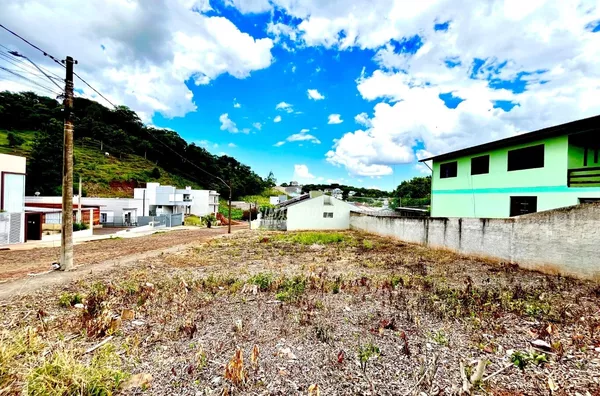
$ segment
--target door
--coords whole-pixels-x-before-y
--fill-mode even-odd
[[[41,217],[41,213],[26,213],[26,237],[25,241],[32,240],[42,240]]]

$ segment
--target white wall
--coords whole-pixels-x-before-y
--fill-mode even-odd
[[[350,212],[351,206],[345,202],[332,197],[320,196],[312,199],[308,199],[292,205],[287,208],[287,230],[317,230],[340,229],[349,229],[350,225]],[[323,212],[328,212],[333,213],[333,218],[323,218]],[[324,204],[325,198],[329,198],[331,205]]]
[[[24,157],[4,154],[0,154],[0,171],[25,174],[26,172],[26,158]]]

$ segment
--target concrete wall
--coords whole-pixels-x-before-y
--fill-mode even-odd
[[[522,267],[553,274],[560,274],[583,278],[600,280],[600,204],[586,204],[507,219],[445,218],[403,218],[377,217],[360,214],[352,214],[350,224],[351,228],[388,236],[433,247],[447,248],[461,253],[480,255],[516,263]]]
[[[315,198],[305,200],[295,204],[291,205],[287,208],[287,230],[319,230],[348,229],[350,225],[350,212],[351,206],[345,202],[328,196],[320,196]],[[333,217],[329,218],[322,217],[324,213],[333,213]],[[329,204],[325,203],[328,199]]]

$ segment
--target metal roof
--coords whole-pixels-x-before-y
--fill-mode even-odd
[[[430,161],[428,160],[442,161],[492,150],[498,148],[528,143],[547,138],[577,133],[593,131],[593,130],[600,131],[600,115],[591,117],[534,131],[474,146],[428,158],[422,159],[418,162]]]

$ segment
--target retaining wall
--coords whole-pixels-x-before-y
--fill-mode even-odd
[[[479,255],[517,263],[522,267],[541,271],[546,273],[567,275],[580,278],[600,280],[600,204],[585,204],[506,219],[462,218],[418,218],[378,217],[361,214],[352,214],[350,221],[351,228],[388,236],[433,247],[447,248],[461,253]]]

